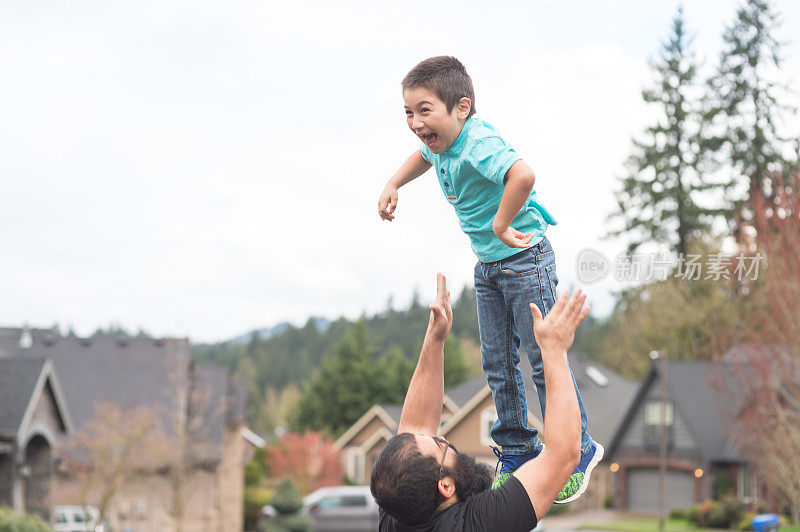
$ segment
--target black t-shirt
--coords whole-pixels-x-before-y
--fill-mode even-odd
[[[524,487],[518,479],[512,476],[497,490],[489,490],[473,496],[465,502],[458,502],[443,510],[436,513],[424,524],[411,526],[401,524],[384,512],[382,508],[378,511],[380,515],[379,532],[447,532],[451,531],[478,532],[528,532],[537,526],[537,518],[529,497]]]

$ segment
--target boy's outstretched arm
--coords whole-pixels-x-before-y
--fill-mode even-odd
[[[393,214],[396,208],[398,200],[398,189],[421,175],[431,167],[431,164],[423,158],[419,150],[416,150],[403,164],[397,172],[389,180],[380,196],[378,203],[379,215],[383,220],[391,221],[395,218]]]
[[[518,160],[507,170],[505,178],[505,187],[498,210],[493,222],[493,231],[500,240],[509,247],[522,248],[528,247],[533,235],[532,233],[524,234],[511,227],[510,224],[528,199],[535,181],[535,176],[531,168],[523,160]]]
[[[453,319],[449,293],[444,276],[440,272],[437,276],[437,300],[430,306],[431,312],[427,329],[417,366],[410,382],[403,406],[398,427],[398,434],[405,432],[436,435],[441,419],[441,414],[444,394],[443,353],[445,339],[449,333]]]

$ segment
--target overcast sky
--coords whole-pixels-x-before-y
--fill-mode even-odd
[[[0,247],[0,326],[71,326],[82,335],[113,322],[159,335],[189,336],[193,341],[214,341],[287,320],[300,325],[310,316],[351,317],[384,309],[390,296],[402,308],[417,289],[425,302],[433,296],[436,270],[446,274],[454,291],[470,283],[476,258],[431,173],[401,190],[396,220],[390,224],[377,218],[376,202],[383,184],[419,143],[406,127],[399,81],[420,59],[448,53],[461,59],[474,81],[479,117],[495,125],[536,172],[538,197],[561,222],[547,232],[555,250],[562,287],[576,286],[575,258],[581,249],[592,246],[610,257],[622,250],[622,243],[600,240],[632,139],[649,120],[639,92],[652,78],[646,63],[669,33],[677,1],[361,2],[143,0],[135,1],[0,1]],[[688,29],[696,34],[695,49],[708,69],[716,63],[723,27],[735,17],[736,0],[691,0],[684,2]],[[783,16],[787,79],[800,75],[800,2],[775,2]],[[616,284],[609,281],[588,286],[596,314],[608,313]]]

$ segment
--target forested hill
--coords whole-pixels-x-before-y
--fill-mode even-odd
[[[308,380],[324,356],[331,352],[347,332],[352,330],[358,322],[339,317],[321,332],[317,325],[318,319],[310,317],[303,327],[289,326],[268,338],[262,339],[256,334],[251,334],[248,342],[230,341],[211,344],[199,344],[194,346],[197,359],[200,363],[208,362],[223,364],[235,371],[245,359],[251,360],[257,373],[257,382],[260,388],[271,386],[280,389],[292,383],[298,384]],[[429,308],[415,297],[410,306],[404,310],[387,309],[373,316],[363,316],[360,321],[366,325],[371,352],[376,356],[398,347],[409,359],[416,360],[428,322]],[[479,343],[475,295],[473,289],[465,287],[453,303],[454,322],[452,333],[459,338]]]
[[[355,322],[341,317],[322,330],[318,326],[319,320],[311,317],[303,327],[289,326],[263,340],[255,330],[246,342],[232,340],[220,343],[194,345],[198,363],[215,363],[227,365],[238,375],[248,380],[249,423],[264,430],[268,430],[283,421],[286,413],[295,403],[304,384],[312,378],[324,359],[334,353],[347,334],[353,334],[360,323],[365,327],[370,360],[379,363],[387,356],[398,357],[401,353],[411,371],[419,353],[429,317],[429,308],[414,297],[409,307],[401,310],[389,308],[372,316],[364,316]],[[453,358],[455,372],[449,375],[448,386],[480,371],[479,362],[476,353],[479,342],[475,293],[471,287],[465,287],[455,299],[453,305],[454,322],[452,332],[453,340],[448,359]],[[467,345],[472,356],[465,355],[461,345]]]

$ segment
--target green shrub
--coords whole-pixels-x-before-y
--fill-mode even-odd
[[[682,520],[687,519],[688,510],[686,509],[674,509],[670,511],[669,517],[672,519],[680,519]]]
[[[745,514],[745,503],[734,497],[727,497],[722,500],[721,506],[723,514],[724,528],[731,528],[739,524]]]
[[[31,515],[18,514],[8,507],[0,507],[0,532],[50,532],[53,530],[45,522],[38,517]]]
[[[308,532],[312,530],[313,521],[310,517],[295,515],[302,508],[303,502],[298,487],[292,480],[287,478],[278,485],[270,503],[278,513],[278,516],[273,519],[267,520],[259,524],[259,532]]]
[[[604,508],[609,509],[611,509],[615,508],[615,503],[614,496],[610,494],[607,494],[604,499]]]
[[[260,513],[262,507],[268,504],[273,495],[273,491],[267,488],[255,486],[245,486],[244,494],[245,530],[251,530],[255,529]]]
[[[699,521],[699,505],[694,505],[688,509],[685,517],[688,522],[696,526],[698,525]]]
[[[728,528],[724,510],[721,504],[714,504],[710,511],[708,512],[707,517],[707,522],[702,525],[713,528]]]
[[[280,483],[276,489],[275,493],[270,503],[280,515],[290,515],[299,511],[302,507],[303,501],[297,486],[291,479],[287,478]]]
[[[759,514],[755,512],[747,512],[741,519],[738,524],[738,530],[743,531],[748,531],[753,530],[752,525],[752,518]]]
[[[695,524],[696,523],[698,527],[708,527],[710,522],[710,517],[715,508],[720,505],[714,501],[707,500],[703,502],[697,507]]]
[[[259,528],[259,532],[309,532],[312,530],[313,522],[310,518],[299,516],[291,516],[281,515],[274,519],[262,523]]]
[[[699,505],[695,505],[686,512],[685,517],[688,522],[698,527],[717,528],[722,528],[726,529],[741,526],[745,515],[745,504],[741,501],[733,497],[728,497],[721,502],[709,500],[705,501]]]

